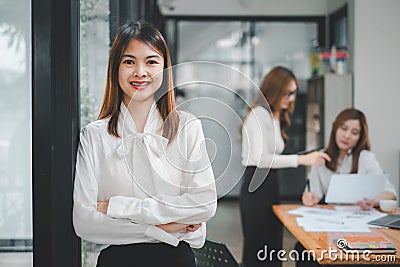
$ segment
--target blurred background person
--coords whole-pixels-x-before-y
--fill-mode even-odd
[[[299,82],[293,72],[285,67],[277,66],[272,69],[265,77],[258,93],[255,97],[244,120],[242,131],[242,164],[246,167],[240,197],[240,206],[242,226],[244,238],[242,263],[247,267],[260,266],[281,266],[279,260],[275,258],[271,261],[263,262],[257,258],[257,252],[267,245],[269,251],[282,249],[282,227],[272,210],[272,205],[279,203],[278,168],[296,167],[300,165],[310,166],[315,165],[322,165],[331,158],[324,152],[315,152],[304,155],[280,155],[289,139],[285,132],[291,124],[289,116],[294,110],[296,95],[299,86]],[[252,183],[259,185],[256,189]]]

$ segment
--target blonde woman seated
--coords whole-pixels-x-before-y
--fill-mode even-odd
[[[350,108],[342,111],[336,118],[333,124],[328,146],[324,151],[330,156],[332,160],[320,166],[312,166],[309,176],[310,184],[310,192],[304,192],[302,196],[302,204],[308,206],[312,206],[320,202],[326,194],[331,178],[332,174],[347,174],[351,173],[366,174],[382,174],[383,172],[373,152],[370,151],[370,143],[368,133],[368,127],[365,115],[357,109]],[[365,198],[355,203],[365,210],[368,210],[379,205],[379,200],[384,199],[396,199],[396,193],[393,185],[387,180],[384,190],[381,195],[374,199],[367,199]]]

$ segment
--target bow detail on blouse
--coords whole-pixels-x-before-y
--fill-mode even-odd
[[[144,145],[149,162],[152,167],[151,172],[153,176],[153,179],[162,179],[170,185],[174,185],[175,183],[165,167],[161,157],[165,152],[166,147],[168,144],[169,140],[160,135],[149,132],[145,132],[143,133],[135,133],[124,136],[121,142],[118,146],[116,152],[119,158],[123,158],[133,152],[136,141],[142,141]],[[135,173],[140,176],[142,175],[137,173],[141,173],[145,171],[137,168]],[[132,175],[134,175],[133,170],[129,165],[128,167]],[[135,160],[134,156],[131,160]]]
[[[143,133],[135,133],[127,135],[122,137],[122,141],[118,146],[116,151],[120,158],[122,158],[128,154],[132,150],[132,146],[135,140],[143,141],[150,160],[152,160],[154,156],[158,157],[161,156],[169,141],[168,139],[160,135],[149,132],[145,132]]]
[[[117,146],[116,151],[117,157],[126,159],[130,158],[130,160],[125,160],[128,168],[133,178],[136,180],[134,176],[138,176],[137,181],[151,173],[153,179],[157,180],[161,179],[170,184],[174,184],[173,179],[167,170],[166,165],[164,167],[167,147],[169,140],[158,133],[163,122],[161,116],[158,114],[156,104],[154,102],[149,112],[147,121],[143,133],[137,132],[135,124],[123,102],[121,105],[121,110],[118,127],[122,130],[122,139]],[[141,168],[137,168],[133,171],[134,162],[139,159],[134,154],[136,150],[134,146],[140,146],[139,142],[143,144],[146,155],[151,166],[151,170],[145,170]],[[126,157],[128,156],[132,155],[132,157]],[[146,179],[149,181],[152,179]]]

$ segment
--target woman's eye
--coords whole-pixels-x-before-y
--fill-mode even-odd
[[[148,60],[148,64],[158,64],[158,62],[154,60],[150,60],[149,62]]]
[[[123,63],[130,65],[134,64],[134,61],[129,59],[125,60]]]

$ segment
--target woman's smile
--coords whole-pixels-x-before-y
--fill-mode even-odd
[[[148,84],[149,86],[151,82],[149,81],[131,81],[130,83],[135,90],[142,90],[148,87]]]

